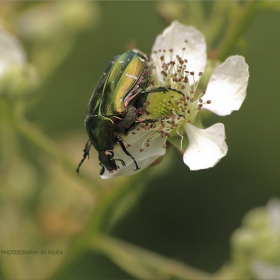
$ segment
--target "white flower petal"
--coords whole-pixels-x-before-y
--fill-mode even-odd
[[[177,54],[183,59],[188,59],[187,69],[185,70],[195,72],[195,78],[197,82],[199,79],[198,73],[203,72],[206,64],[206,45],[204,37],[202,33],[192,26],[186,26],[181,24],[177,21],[173,21],[170,26],[165,29],[162,34],[157,37],[152,49],[152,53],[151,56],[156,65],[156,72],[160,83],[164,84],[161,73],[162,70],[160,66],[161,65],[158,60],[160,55],[153,53],[154,51],[163,50],[167,50],[165,55],[168,61],[170,60],[169,55],[169,49],[173,49],[172,58],[171,60],[175,60]],[[189,84],[193,83],[191,78]],[[182,51],[183,47],[186,50]]]
[[[218,123],[206,129],[200,129],[188,123],[185,127],[189,140],[189,144],[184,154],[183,159],[185,164],[189,166],[190,170],[195,170],[206,169],[215,166],[219,161],[223,157],[227,154],[228,149],[227,145],[225,141],[225,131],[223,123]]]
[[[218,66],[211,77],[207,88],[206,93],[203,99],[205,100],[211,100],[211,104],[205,104],[203,108],[207,109],[218,115],[223,116],[228,115],[234,110],[239,110],[246,96],[246,92],[249,76],[248,66],[242,56],[232,56],[227,58],[225,62]]]
[[[24,63],[26,59],[25,52],[21,44],[17,39],[7,32],[1,29],[0,30],[0,79],[1,79],[9,67],[14,64],[20,64]]]
[[[155,132],[153,131],[148,131],[140,132],[136,131],[136,134],[129,133],[127,137],[123,137],[124,142],[130,144],[131,146],[127,148],[127,151],[136,159],[137,163],[140,168],[135,172],[135,164],[131,158],[124,153],[120,146],[116,145],[114,149],[114,159],[123,159],[127,166],[122,166],[120,162],[116,162],[120,168],[117,172],[110,173],[106,170],[104,174],[100,177],[103,179],[109,179],[120,176],[128,176],[133,175],[143,170],[151,164],[157,159],[165,154],[166,150],[163,146],[165,139],[160,137],[158,137],[151,141],[149,147],[144,146],[143,152],[140,152],[140,148],[141,148],[144,141]]]

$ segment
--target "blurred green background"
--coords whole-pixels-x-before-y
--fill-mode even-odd
[[[110,234],[123,240],[205,271],[214,272],[230,259],[230,235],[241,225],[242,217],[251,209],[258,206],[264,206],[271,197],[280,197],[279,148],[279,109],[280,99],[279,88],[280,58],[279,54],[280,44],[280,10],[263,10],[252,19],[245,30],[244,37],[233,47],[231,55],[239,54],[244,56],[249,66],[250,76],[246,99],[240,110],[225,118],[214,116],[207,120],[206,126],[222,121],[226,128],[229,153],[214,168],[192,172],[183,164],[182,156],[172,146],[168,149],[162,163],[140,173],[137,179],[148,178],[141,195],[134,201],[133,205],[111,229]],[[162,2],[146,1],[106,1],[102,2],[80,2],[88,6],[89,17],[92,21],[75,35],[72,46],[64,60],[46,75],[41,86],[36,90],[32,98],[27,99],[27,119],[58,145],[63,153],[72,160],[74,164],[80,162],[83,147],[87,139],[83,121],[87,104],[97,82],[112,57],[123,52],[130,46],[135,46],[145,53],[150,52],[155,39],[174,17],[187,24],[197,25],[188,16],[191,2],[177,2],[184,8],[163,10]],[[43,235],[44,242],[50,243],[54,249],[61,249],[60,243],[78,238],[87,222],[87,218],[95,206],[95,197],[91,198],[90,183],[84,180],[84,173],[88,173],[107,191],[128,181],[122,178],[105,181],[99,179],[99,168],[96,154],[92,151],[90,159],[85,162],[81,170],[82,178],[76,176],[74,168],[71,176],[64,172],[59,163],[54,162],[25,140],[18,136],[18,148],[12,156],[14,162],[21,158],[28,162],[33,186],[31,190],[27,186],[28,198],[23,200],[25,189],[20,190],[23,195],[16,194],[20,186],[22,173],[18,172],[18,189],[9,196],[5,196],[6,181],[0,183],[1,189],[2,207],[10,207],[7,200],[11,198],[19,207],[15,207],[14,211],[26,211],[30,220],[34,222],[35,231]],[[104,256],[95,252],[86,251],[70,265],[64,275],[64,279],[131,279],[130,275]],[[14,20],[5,20],[25,46],[31,63],[36,65],[35,48],[31,40],[21,35],[16,20],[18,15],[38,4],[37,2],[15,2],[13,8],[7,8],[8,3],[0,2],[4,9],[13,10]],[[20,235],[31,234],[21,228],[25,226],[20,223],[8,249],[18,249],[22,243]],[[60,40],[67,41],[70,36],[61,26],[61,30],[52,29],[50,38],[60,31]],[[213,8],[214,2],[201,2],[205,19]],[[2,262],[0,269],[3,275],[13,275],[5,274],[8,256],[1,256]],[[219,43],[219,35],[212,42],[212,48]],[[221,1],[215,5],[227,6],[231,3]],[[13,214],[8,211],[16,223],[18,213]],[[225,32],[229,26],[224,25],[221,32]],[[73,2],[61,2],[65,7]],[[33,249],[28,244],[22,249]],[[60,205],[69,210],[61,211]],[[197,27],[203,32],[203,24]],[[47,42],[40,47],[48,48]]]

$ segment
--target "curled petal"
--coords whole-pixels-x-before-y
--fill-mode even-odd
[[[183,60],[187,58],[187,71],[194,71],[196,82],[199,78],[198,72],[203,72],[206,64],[206,45],[204,37],[202,33],[192,26],[186,26],[181,24],[177,21],[173,21],[170,26],[165,29],[162,34],[157,37],[152,49],[152,53],[151,56],[156,66],[156,75],[159,79],[159,83],[164,84],[161,74],[160,74],[162,70],[159,61],[159,57],[163,54],[162,50],[166,50],[165,57],[167,63],[171,60],[175,60],[178,54]],[[172,53],[168,53],[170,49],[173,49]],[[161,50],[161,52],[156,54],[155,51],[157,52]],[[190,83],[192,83],[192,79],[190,79]]]
[[[0,78],[2,78],[6,71],[11,65],[16,64],[20,64],[24,63],[26,59],[25,52],[22,46],[18,40],[14,37],[2,29],[0,29]]]
[[[120,176],[128,176],[133,175],[143,170],[150,165],[157,159],[165,154],[166,150],[163,146],[165,141],[165,139],[158,137],[151,141],[150,142],[150,146],[146,148],[146,141],[155,131],[142,131],[140,132],[136,132],[136,134],[129,133],[128,137],[123,137],[124,142],[130,145],[127,150],[135,159],[140,168],[135,172],[136,166],[132,159],[124,153],[120,146],[116,144],[114,151],[114,159],[121,159],[125,162],[126,166],[122,166],[122,164],[116,161],[119,167],[118,172],[110,173],[106,170],[104,174],[100,177],[103,179],[109,179],[114,178]],[[140,152],[143,144],[144,151]]]
[[[200,129],[188,123],[185,127],[189,140],[189,144],[184,154],[183,159],[185,164],[189,166],[190,170],[195,170],[206,169],[215,166],[219,161],[223,157],[227,154],[228,149],[227,145],[225,141],[225,131],[223,123],[218,123],[206,129]]]
[[[206,93],[203,99],[205,100],[211,100],[211,104],[205,104],[203,108],[207,109],[218,115],[223,116],[228,115],[235,110],[239,110],[246,96],[246,92],[249,76],[248,66],[242,56],[232,56],[227,58],[225,62],[218,66],[211,77],[207,88]]]

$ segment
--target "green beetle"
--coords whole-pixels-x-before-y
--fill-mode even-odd
[[[135,98],[140,94],[145,94],[144,90],[147,86],[149,77],[149,63],[147,57],[143,54],[136,50],[131,50],[119,56],[115,56],[108,65],[92,95],[87,108],[86,113],[85,125],[89,139],[85,146],[83,157],[76,170],[79,174],[79,169],[85,159],[89,154],[91,144],[98,151],[100,164],[101,168],[100,175],[104,174],[105,168],[111,173],[117,171],[118,167],[115,161],[120,161],[124,167],[126,163],[121,159],[115,159],[113,151],[115,144],[118,142],[125,154],[131,157],[135,164],[137,171],[139,168],[137,162],[131,154],[127,151],[125,146],[120,136],[127,134],[134,124],[138,116],[137,109],[140,98]]]

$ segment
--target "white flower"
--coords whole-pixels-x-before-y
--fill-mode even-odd
[[[128,137],[123,139],[132,146],[127,149],[134,157],[141,168],[138,172],[148,166],[165,153],[166,141],[175,136],[181,136],[181,150],[183,154],[183,144],[184,134],[188,139],[188,145],[184,152],[183,161],[192,170],[206,169],[215,166],[220,159],[226,155],[228,149],[225,140],[225,130],[223,124],[219,123],[205,129],[196,126],[197,115],[203,108],[223,117],[240,108],[246,96],[246,91],[249,75],[248,66],[242,56],[231,56],[226,61],[216,68],[209,81],[206,91],[198,90],[198,84],[206,65],[206,46],[203,34],[191,26],[185,26],[175,21],[157,37],[153,47],[151,56],[152,62],[151,85],[147,90],[151,90],[147,98],[148,103],[145,109],[150,114],[141,116],[148,119],[159,119],[156,123],[139,124],[138,130],[129,133]],[[135,174],[135,165],[129,156],[125,167],[120,166],[118,171],[110,174],[107,170],[101,178],[110,178],[120,175],[128,175]],[[114,148],[115,158],[123,158],[124,153],[119,147]]]
[[[254,261],[252,265],[252,271],[255,278],[255,279],[264,280],[268,280],[266,279],[272,280],[276,280],[280,279],[280,266],[270,264],[270,263],[258,261]]]
[[[0,29],[0,80],[2,79],[10,67],[17,64],[24,64],[26,60],[26,57],[25,52],[21,44],[17,39],[7,32],[2,29]]]

